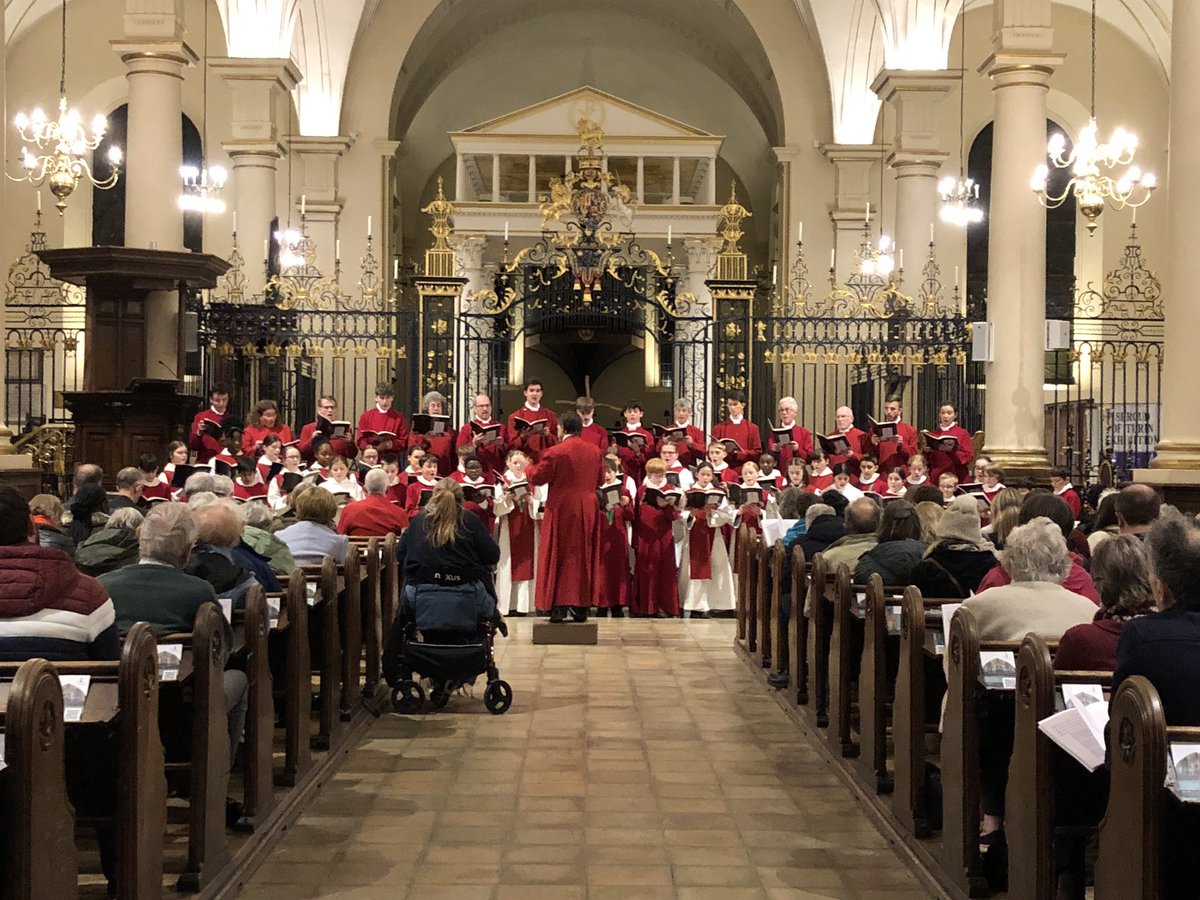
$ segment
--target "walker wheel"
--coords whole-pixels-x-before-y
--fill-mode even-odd
[[[504,713],[510,708],[513,697],[513,692],[509,683],[503,680],[496,680],[488,684],[483,698],[486,709],[493,715],[499,715]]]
[[[404,715],[414,715],[419,713],[424,703],[425,697],[424,691],[419,684],[411,680],[404,680],[399,683],[392,693],[392,705],[395,712]]]

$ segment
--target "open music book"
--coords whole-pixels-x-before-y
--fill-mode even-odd
[[[959,441],[956,436],[939,433],[933,433],[925,429],[921,433],[925,440],[928,449],[940,452],[951,453],[956,451],[959,446]]]
[[[1091,773],[1105,763],[1105,730],[1109,717],[1108,705],[1104,702],[1093,702],[1079,706],[1071,706],[1038,722],[1038,729]]]

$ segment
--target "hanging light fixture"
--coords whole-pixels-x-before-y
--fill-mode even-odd
[[[895,249],[888,235],[883,233],[884,224],[883,213],[885,158],[884,140],[885,136],[886,106],[881,110],[880,133],[880,208],[879,212],[880,234],[877,245],[872,243],[870,233],[870,203],[867,201],[862,240],[857,253],[859,265],[859,274],[867,276],[879,276],[889,280],[896,267],[894,255]]]
[[[1138,136],[1122,127],[1117,127],[1106,143],[1099,142],[1096,115],[1096,41],[1097,25],[1096,0],[1091,1],[1091,76],[1090,119],[1074,146],[1068,150],[1065,135],[1056,132],[1048,142],[1047,150],[1050,161],[1056,169],[1070,169],[1071,177],[1060,192],[1052,193],[1049,184],[1049,167],[1043,164],[1038,167],[1030,185],[1043,206],[1054,209],[1064,204],[1069,196],[1075,196],[1080,212],[1086,217],[1089,236],[1093,235],[1097,226],[1096,221],[1108,203],[1117,209],[1144,206],[1157,186],[1156,176],[1132,164],[1138,145]],[[1116,170],[1121,167],[1129,167],[1106,175],[1104,170]]]
[[[203,120],[201,166],[182,165],[179,170],[183,183],[183,190],[178,199],[180,209],[191,212],[219,214],[225,212],[226,206],[220,195],[227,183],[227,170],[220,166],[209,167],[204,160],[207,155],[208,144],[207,140],[208,48],[209,4],[205,3],[202,81],[202,114]]]
[[[947,174],[940,182],[938,189],[942,202],[940,217],[946,224],[962,227],[981,222],[983,218],[983,211],[977,204],[981,190],[974,180],[966,176],[965,125],[965,14],[966,0],[962,0],[960,34],[960,171],[957,179]]]
[[[66,0],[62,1],[59,117],[55,120],[49,119],[41,108],[35,108],[30,116],[20,111],[13,120],[22,142],[21,155],[22,176],[7,176],[14,181],[28,181],[36,187],[46,183],[54,196],[60,216],[65,211],[67,199],[84,179],[99,189],[110,189],[117,183],[122,156],[120,148],[114,145],[109,148],[108,159],[112,169],[107,178],[97,179],[87,155],[99,147],[107,129],[106,117],[99,114],[94,117],[90,131],[84,127],[80,113],[68,105],[65,86],[66,58]]]

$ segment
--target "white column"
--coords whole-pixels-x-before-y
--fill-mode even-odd
[[[692,295],[692,308],[685,313],[698,321],[677,323],[676,342],[680,345],[675,365],[675,380],[677,396],[693,401],[693,420],[697,426],[707,431],[710,424],[720,418],[713,409],[712,333],[705,334],[699,318],[712,319],[713,309],[711,293],[705,282],[712,277],[717,254],[724,242],[718,235],[684,238],[686,270],[681,286],[682,292]]]
[[[893,149],[888,161],[894,172],[896,181],[895,247],[907,253],[910,271],[919,274],[927,254],[930,225],[935,222],[938,210],[937,182],[939,169],[949,154],[940,149],[940,104],[960,79],[948,71],[917,71],[883,70],[871,86],[881,100],[892,105],[896,113],[896,128]],[[917,283],[910,277],[909,284]]]
[[[232,208],[238,215],[239,243],[244,257],[256,259],[263,240],[270,236],[270,224],[276,215],[276,182],[279,162],[286,152],[283,145],[285,128],[280,120],[280,112],[290,100],[289,95],[301,79],[299,68],[289,59],[211,58],[210,65],[220,76],[231,93],[230,139],[222,145],[232,163]]]
[[[986,365],[985,452],[1007,471],[1038,479],[1048,477],[1049,462],[1044,444],[1045,282],[1045,212],[1028,187],[1034,172],[1045,159],[1047,82],[1064,57],[1049,53],[1053,35],[1048,26],[1049,0],[1009,2],[1000,3],[995,13],[1003,28],[994,43],[1000,48],[980,67],[992,80],[995,105],[988,264],[988,317],[993,329],[993,362]],[[1041,37],[1030,50],[1030,31]],[[1003,49],[1010,38],[1017,49]]]
[[[828,144],[821,147],[822,152],[835,168],[835,202],[830,217],[834,227],[834,247],[836,251],[837,279],[840,284],[854,271],[854,254],[861,241],[868,202],[876,212],[879,207],[871,192],[873,167],[879,163],[882,148],[878,145],[850,145]],[[823,257],[810,261],[810,270],[815,273],[827,271],[828,265]]]
[[[1200,410],[1195,398],[1194,339],[1200,324],[1200,309],[1190,291],[1200,277],[1200,259],[1189,236],[1194,228],[1194,198],[1200,195],[1194,176],[1200,168],[1200,117],[1196,112],[1200,103],[1200,4],[1176,3],[1173,14],[1169,106],[1170,139],[1167,190],[1151,203],[1168,202],[1167,257],[1164,285],[1165,336],[1161,394],[1161,431],[1151,472],[1139,472],[1136,480],[1171,481],[1200,484]],[[1194,511],[1194,499],[1185,505]],[[1190,472],[1167,472],[1163,470],[1191,470]],[[1168,486],[1168,500],[1174,499]]]
[[[708,161],[708,167],[706,175],[705,204],[710,205],[716,205],[716,179],[717,159],[714,157]]]
[[[373,216],[374,239],[379,249],[378,253],[384,267],[384,280],[390,287],[394,287],[395,261],[403,258],[403,248],[400,243],[401,233],[393,219],[393,209],[397,220],[400,216],[399,207],[401,199],[395,185],[394,165],[396,155],[402,142],[377,137],[372,143],[379,155],[379,183],[382,187],[379,192],[380,206],[376,208],[372,201],[367,208],[376,210],[367,214]],[[347,233],[354,233],[360,227],[365,228],[365,221],[350,226]]]
[[[680,201],[680,161],[679,157],[673,157],[672,187],[672,205],[679,205]]]
[[[466,175],[464,155],[460,152],[455,155],[456,158],[455,201],[460,202],[466,202]]]
[[[300,165],[300,175],[297,195],[288,200],[294,205],[293,220],[298,221],[299,206],[302,199],[305,211],[307,234],[316,244],[318,266],[324,275],[331,275],[334,269],[335,245],[338,234],[338,221],[345,201],[339,194],[339,161],[351,144],[351,139],[343,136],[322,137],[292,137],[290,147]]]
[[[488,345],[476,341],[464,342],[461,338],[461,323],[459,337],[456,341],[455,352],[456,389],[454,400],[454,419],[461,423],[471,416],[474,395],[486,391],[487,377],[491,364]],[[478,292],[492,287],[482,259],[488,239],[484,234],[455,233],[448,238],[448,242],[455,251],[460,276],[467,279],[459,309],[463,312],[479,311],[481,305],[471,298]],[[471,337],[485,337],[475,332],[486,322],[482,318],[472,319]],[[468,347],[471,352],[469,358],[463,358]]]
[[[492,202],[499,202],[500,196],[500,159],[499,155],[493,155],[492,160]]]
[[[644,157],[640,156],[637,159],[637,175],[636,198],[639,205],[644,203]]]
[[[536,202],[536,155],[530,154],[528,160],[528,203]]]

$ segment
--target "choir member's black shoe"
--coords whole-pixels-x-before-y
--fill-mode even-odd
[[[670,617],[664,610],[659,610],[654,613],[654,618],[661,618],[665,619]]]
[[[560,623],[564,622],[566,616],[566,612],[564,608],[560,606],[554,606],[551,610],[549,616],[549,621],[552,623]]]
[[[690,613],[690,618],[695,619],[709,619],[710,615],[708,611],[694,611]]]
[[[625,608],[619,607],[614,607],[610,609],[610,616],[615,619],[627,617]]]
[[[597,618],[607,618],[609,615],[609,608],[597,608],[595,614]]]
[[[586,622],[588,615],[588,607],[575,607],[571,609],[571,613],[573,622],[578,623]]]
[[[526,617],[527,613],[516,611],[510,611],[507,615],[511,617],[519,617],[517,618]]]

